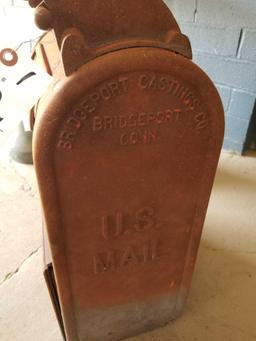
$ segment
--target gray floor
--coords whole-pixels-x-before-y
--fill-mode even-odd
[[[256,154],[244,158],[223,152],[210,204],[190,295],[183,317],[166,327],[129,340],[154,341],[256,341],[256,222]],[[41,221],[39,201],[32,167],[22,166],[9,162],[7,155],[2,150],[0,165],[0,317],[0,341],[61,341],[61,337],[56,323],[42,275]]]

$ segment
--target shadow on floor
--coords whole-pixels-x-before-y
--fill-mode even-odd
[[[255,273],[256,265],[256,254],[234,253],[230,251],[222,250],[216,245],[207,240],[203,240],[200,249],[198,259],[188,300],[182,317],[164,327],[143,335],[128,340],[131,341],[256,341],[256,325],[255,321],[256,303],[256,277]]]
[[[228,169],[220,168],[217,172],[215,179],[214,185],[215,187],[225,189],[229,187],[235,188],[236,187],[241,187],[245,186],[247,190],[249,187],[251,190],[252,186],[256,186],[256,177],[252,178],[253,177],[248,177],[249,172],[245,169],[241,172],[237,172],[237,173],[232,170]]]

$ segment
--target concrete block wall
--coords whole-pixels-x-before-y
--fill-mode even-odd
[[[242,153],[245,147],[246,138],[255,105],[256,93],[256,0],[185,0],[165,0],[166,3],[173,12],[184,34],[188,35],[191,41],[194,54],[194,61],[201,66],[204,71],[213,79],[220,93],[224,106],[226,118],[226,126],[224,148],[230,150]]]
[[[194,61],[201,66],[216,84],[222,98],[226,114],[226,128],[224,148],[239,152],[243,151],[247,133],[255,102],[256,94],[256,0],[164,0],[175,16],[183,32],[190,37],[194,54]],[[33,24],[33,11],[24,0],[0,0],[0,30],[5,33],[0,36],[0,48],[8,46],[15,47],[24,41],[29,41],[20,47],[29,54],[36,39],[41,33]]]

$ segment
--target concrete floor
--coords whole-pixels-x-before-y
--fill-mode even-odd
[[[256,155],[244,157],[223,153],[221,158],[208,213],[191,291],[183,317],[159,330],[130,339],[132,341],[256,341],[256,335]],[[56,323],[42,275],[41,221],[39,201],[32,167],[22,166],[10,162],[3,152],[0,163],[0,309],[0,341],[61,341],[61,336]]]

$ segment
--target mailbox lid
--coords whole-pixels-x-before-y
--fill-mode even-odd
[[[159,48],[133,48],[107,54],[88,63],[64,81],[53,85],[52,94],[41,101],[35,126],[34,155],[44,214],[52,252],[54,269],[66,331],[69,340],[117,340],[161,325],[178,316],[184,305],[194,267],[203,224],[222,143],[224,127],[223,110],[219,96],[211,81],[195,64],[181,56]]]

